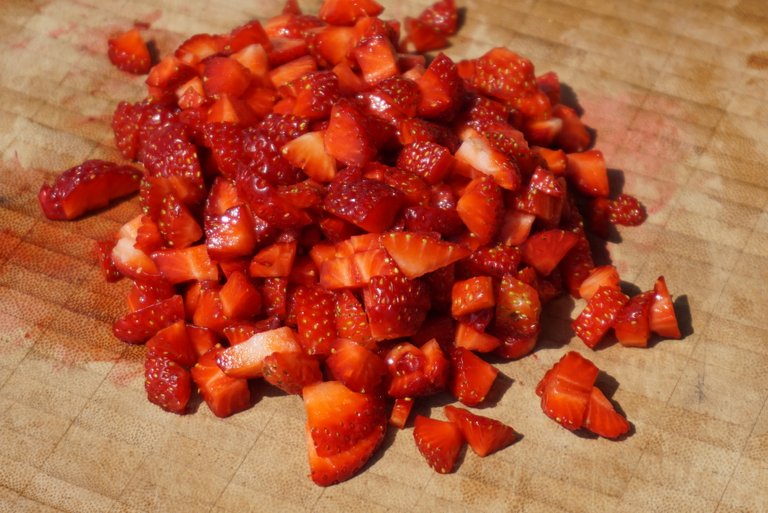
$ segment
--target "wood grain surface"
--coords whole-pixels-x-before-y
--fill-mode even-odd
[[[264,0],[3,0],[0,4],[0,450],[0,512],[119,513],[309,511],[678,512],[768,512],[768,333],[766,329],[768,266],[768,8],[764,0],[518,0],[465,0],[466,22],[447,53],[456,58],[476,56],[501,44],[533,59],[539,73],[554,69],[574,93],[612,169],[623,170],[623,188],[641,198],[651,215],[643,227],[620,230],[621,243],[607,246],[624,279],[645,290],[663,273],[678,301],[678,310],[689,333],[682,341],[660,341],[645,351],[614,345],[587,355],[607,374],[602,380],[634,425],[635,434],[620,442],[578,437],[543,416],[533,389],[541,374],[570,347],[587,354],[588,350],[570,335],[567,318],[582,305],[565,299],[553,305],[540,350],[532,357],[499,366],[502,374],[484,413],[513,425],[524,437],[520,443],[483,460],[468,451],[454,475],[439,475],[430,470],[415,448],[410,430],[389,433],[384,449],[358,478],[323,490],[307,478],[301,400],[264,391],[254,408],[225,420],[214,418],[204,406],[186,417],[167,414],[145,401],[141,348],[127,346],[111,337],[111,321],[122,312],[126,284],[106,285],[91,255],[94,240],[106,238],[139,209],[135,199],[75,223],[46,222],[34,199],[41,182],[87,158],[118,159],[108,122],[117,100],[141,98],[143,81],[113,69],[106,58],[106,36],[139,20],[151,24],[148,33],[163,54],[194,32],[225,32],[250,18],[277,15],[282,5]],[[419,13],[429,0],[386,2],[386,15],[399,18]],[[422,410],[441,418],[440,399]],[[318,0],[301,2],[310,13],[318,9]]]

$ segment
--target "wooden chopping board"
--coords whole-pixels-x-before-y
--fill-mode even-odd
[[[678,296],[678,312],[689,333],[683,341],[661,341],[649,350],[630,350],[615,345],[587,355],[607,374],[602,380],[634,425],[635,433],[622,442],[577,437],[543,416],[533,389],[541,374],[569,348],[589,352],[578,340],[570,340],[567,318],[582,305],[566,300],[554,304],[536,356],[498,366],[502,373],[484,413],[513,425],[525,437],[520,443],[483,460],[468,451],[456,473],[445,476],[432,473],[415,448],[410,429],[390,434],[380,455],[360,476],[327,490],[314,486],[307,477],[301,400],[268,392],[248,411],[225,420],[214,418],[204,406],[188,416],[168,415],[144,400],[141,348],[125,346],[111,336],[110,322],[122,312],[126,284],[106,285],[91,257],[93,241],[107,237],[139,210],[135,200],[74,223],[45,222],[34,199],[41,182],[89,157],[118,159],[108,122],[116,102],[141,98],[143,81],[114,70],[105,57],[107,35],[138,20],[152,25],[148,32],[164,55],[192,33],[225,32],[252,17],[269,18],[283,6],[264,0],[140,0],[4,0],[0,5],[0,461],[0,512],[206,512],[309,511],[712,512],[768,512],[768,332],[764,327],[768,270],[768,191],[765,168],[768,151],[768,8],[763,0],[646,1],[592,0],[533,1],[466,0],[466,24],[447,53],[454,58],[477,56],[494,46],[504,45],[532,59],[539,73],[554,69],[575,94],[612,169],[623,170],[624,189],[642,199],[650,215],[643,227],[620,230],[621,243],[607,246],[624,279],[646,290],[661,273]],[[383,2],[390,17],[417,15],[428,1]],[[303,1],[306,11],[315,13],[320,1]],[[434,402],[431,415],[442,416],[440,405]]]

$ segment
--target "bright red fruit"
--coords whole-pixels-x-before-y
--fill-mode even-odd
[[[449,386],[452,394],[461,402],[469,406],[474,406],[482,402],[488,393],[499,371],[494,367],[467,349],[460,347],[451,352],[451,360],[453,368],[453,372]]]
[[[418,330],[425,318],[430,305],[430,300],[426,284],[417,280],[410,280],[400,274],[391,276],[376,276],[372,277],[364,295],[365,307],[367,313],[372,336],[375,340],[384,340],[411,336]]]
[[[111,62],[117,67],[123,71],[134,74],[145,74],[149,72],[151,65],[151,56],[146,43],[137,28],[132,29],[108,39],[108,56]]]
[[[434,470],[439,473],[444,474],[453,472],[460,451],[464,443],[464,439],[458,426],[452,422],[448,422],[417,415],[414,422],[413,434],[417,448]]]
[[[191,371],[191,375],[203,399],[214,414],[219,417],[226,417],[248,408],[251,403],[251,396],[247,380],[231,377],[225,374],[217,364],[217,358],[224,349],[218,345],[213,347],[201,356]]]
[[[618,289],[609,287],[601,287],[591,298],[585,307],[572,324],[575,333],[589,347],[593,349],[613,325],[620,311],[629,298]]]
[[[262,372],[265,380],[289,394],[300,394],[305,386],[321,382],[323,377],[318,360],[314,357],[310,356],[303,352],[281,352],[272,353],[264,359]]]
[[[188,402],[191,396],[191,377],[190,372],[168,358],[161,356],[148,356],[145,362],[145,388],[148,400],[169,412],[180,414],[185,413]]]
[[[682,338],[678,322],[676,316],[673,303],[666,284],[664,277],[660,276],[657,280],[654,286],[655,299],[651,309],[651,313],[650,324],[651,330],[661,336],[676,339]]]
[[[169,298],[131,312],[116,320],[113,325],[113,332],[117,338],[129,343],[143,343],[164,327],[168,326],[179,320],[184,319],[185,315],[183,301],[179,294]]]
[[[513,428],[498,421],[484,416],[474,414],[465,409],[449,405],[444,408],[447,419],[458,426],[464,438],[475,453],[482,457],[489,455],[514,443],[519,437]]]

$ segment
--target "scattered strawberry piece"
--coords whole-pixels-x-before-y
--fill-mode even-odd
[[[180,414],[185,413],[192,392],[190,372],[168,358],[161,356],[148,356],[145,362],[145,388],[148,400],[169,412]]]
[[[584,427],[590,431],[602,437],[614,439],[626,434],[630,428],[629,424],[625,417],[616,411],[611,403],[597,387],[593,387],[590,394],[586,410],[586,416],[584,422]]]
[[[678,339],[682,338],[672,301],[664,277],[660,276],[657,280],[654,286],[654,290],[655,298],[651,309],[650,326],[652,331],[663,337]]]
[[[590,299],[584,309],[573,322],[572,326],[577,336],[589,347],[593,349],[613,325],[618,314],[629,298],[618,289],[609,287],[601,287]]]
[[[622,345],[630,347],[646,347],[651,334],[650,319],[651,311],[655,298],[654,292],[648,291],[637,295],[631,298],[617,315],[613,326],[616,337]]]
[[[607,197],[609,194],[609,185],[606,164],[602,153],[598,150],[591,150],[579,153],[569,153],[567,156],[567,166],[566,170],[568,178],[572,181],[578,190],[586,195],[598,197]]]
[[[449,405],[443,409],[449,421],[457,425],[467,443],[477,455],[484,457],[508,446],[518,440],[519,436],[510,426],[504,424],[497,420],[474,414],[465,409]]]
[[[217,359],[224,349],[218,345],[213,347],[201,356],[191,371],[191,375],[203,399],[214,414],[219,417],[226,417],[250,407],[251,401],[251,395],[247,380],[228,376],[220,368],[217,363]]]
[[[496,368],[465,348],[458,347],[451,354],[451,360],[453,367],[453,373],[449,387],[452,394],[461,402],[469,406],[475,406],[484,400],[499,372]]]
[[[110,61],[119,69],[126,72],[139,75],[145,74],[149,72],[151,65],[151,57],[146,43],[142,37],[140,32],[137,28],[133,28],[127,31],[108,39],[108,56]]]
[[[588,301],[602,287],[614,288],[620,291],[620,278],[617,269],[612,265],[606,265],[597,267],[591,270],[588,276],[584,280],[579,288],[579,296]]]
[[[455,34],[458,28],[458,12],[454,0],[440,0],[428,7],[419,15],[418,19],[424,23],[429,25],[438,31],[447,36]]]
[[[394,403],[389,420],[389,424],[398,428],[399,429],[403,429],[406,424],[414,403],[413,399],[409,398],[397,398]]]
[[[444,474],[453,472],[460,451],[464,443],[464,439],[458,426],[452,422],[448,422],[417,415],[414,422],[413,434],[418,450],[436,472]]]
[[[302,352],[274,352],[265,358],[263,362],[263,376],[266,381],[289,394],[301,394],[303,387],[322,381],[322,373],[317,359]]]
[[[467,186],[457,204],[456,210],[462,221],[477,239],[478,245],[485,245],[491,241],[499,228],[503,211],[503,202],[501,190],[490,177],[480,176],[471,181]]]
[[[620,194],[618,198],[609,202],[608,208],[609,218],[612,223],[628,226],[638,226],[644,222],[646,218],[646,214],[641,204],[635,197],[625,194]]]

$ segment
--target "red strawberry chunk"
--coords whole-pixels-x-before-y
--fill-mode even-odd
[[[405,20],[406,41],[411,43],[414,49],[417,53],[421,53],[444,48],[448,46],[448,40],[446,35],[431,25],[419,19],[406,17]]]
[[[382,238],[382,243],[399,268],[407,278],[413,279],[451,264],[468,256],[471,251],[467,248],[456,244],[445,242],[427,235],[410,232],[393,232],[385,234]]]
[[[362,345],[351,340],[340,338],[333,345],[332,350],[326,361],[332,377],[342,383],[352,391],[363,393],[375,392],[384,381],[387,371],[386,363],[376,354]]]
[[[161,356],[149,356],[145,361],[145,388],[148,400],[169,412],[180,414],[185,413],[192,392],[190,372],[168,358]]]
[[[205,60],[202,74],[203,86],[206,95],[212,99],[218,99],[225,95],[230,95],[236,97],[241,96],[248,88],[252,79],[250,71],[233,58],[217,56]]]
[[[123,156],[128,159],[134,159],[138,151],[139,141],[138,137],[139,129],[139,124],[141,119],[143,108],[141,104],[135,104],[122,101],[117,106],[113,115],[111,123],[114,134],[116,146]]]
[[[278,242],[267,247],[258,252],[252,259],[249,266],[249,274],[253,277],[276,278],[289,276],[295,260],[297,248],[297,244],[294,240],[293,242]]]
[[[350,25],[362,17],[375,17],[383,11],[383,7],[373,0],[324,0],[319,11],[319,18],[328,23],[334,25]]]
[[[430,301],[427,286],[422,282],[417,280],[410,280],[400,274],[391,276],[372,276],[364,295],[366,309],[373,338],[377,340],[391,339],[411,336],[416,332],[423,322],[430,305]]]
[[[281,88],[281,92],[286,94],[295,99],[292,111],[293,115],[312,120],[324,120],[330,115],[332,108],[340,99],[339,82],[338,78],[332,71],[314,71],[303,75],[296,80]]]
[[[300,394],[305,386],[311,385],[322,381],[322,373],[317,359],[302,352],[274,352],[265,358],[263,364],[263,376],[266,381],[289,394]]]
[[[488,275],[495,278],[500,279],[507,275],[514,274],[517,270],[520,263],[521,253],[519,249],[515,247],[502,244],[495,244],[481,247],[475,250],[463,263],[465,271],[472,275]]]
[[[420,142],[415,142],[404,147],[398,157],[397,163],[397,167],[404,170],[421,176],[428,184],[433,185],[440,183],[450,172],[454,160],[447,148],[431,141],[422,141]]]
[[[458,426],[452,422],[448,422],[417,415],[414,422],[413,436],[417,447],[428,463],[436,472],[444,474],[453,472],[460,451],[464,443],[464,439]]]
[[[611,287],[601,287],[588,302],[584,309],[573,322],[572,326],[577,336],[589,347],[593,349],[613,325],[617,316],[629,298],[619,290]]]
[[[188,369],[194,365],[197,360],[197,355],[190,341],[184,320],[180,319],[172,324],[160,330],[148,340],[146,344],[148,357],[163,357],[167,358],[181,366]]]
[[[269,231],[264,221],[259,219],[261,233],[257,234],[257,229],[254,225],[254,217],[246,205],[239,205],[228,209],[220,215],[206,217],[205,225],[205,244],[210,255],[215,259],[229,259],[251,255],[257,246]]]
[[[622,345],[632,347],[646,347],[651,334],[650,321],[651,309],[653,305],[655,297],[654,292],[648,291],[637,295],[631,298],[617,315],[614,324],[614,329],[616,337]]]
[[[389,420],[389,424],[403,430],[406,424],[414,403],[413,399],[409,398],[397,398],[393,405]]]
[[[541,274],[545,276],[549,275],[558,265],[568,252],[575,246],[579,239],[576,234],[562,230],[555,229],[539,232],[533,235],[523,244],[522,251],[522,260],[533,267]]]
[[[317,182],[331,182],[336,174],[337,167],[335,159],[330,155],[326,151],[324,143],[324,134],[321,130],[304,134],[292,140],[282,147],[281,152],[288,162],[294,166],[303,170],[309,177]]]
[[[455,237],[461,234],[465,230],[465,226],[455,209],[443,209],[435,207],[415,205],[405,208],[402,212],[402,217],[407,231],[413,232],[436,233],[445,238]]]
[[[193,280],[201,281],[210,280],[219,280],[219,270],[210,258],[205,245],[203,244],[181,249],[170,249],[157,251],[152,254],[152,258],[157,266],[160,273],[169,283],[175,284]]]
[[[466,226],[477,238],[478,245],[485,245],[491,241],[499,228],[503,211],[503,202],[501,190],[494,182],[492,178],[485,176],[480,176],[469,182],[457,204],[456,210]]]
[[[423,22],[431,26],[440,32],[446,35],[451,35],[455,34],[458,28],[458,12],[454,0],[439,0],[427,8],[419,15],[418,19]]]
[[[487,276],[479,276],[454,283],[452,291],[452,302],[451,313],[455,318],[495,306],[495,299],[493,289],[493,281],[491,277]]]
[[[326,151],[340,162],[349,165],[361,165],[372,160],[378,151],[370,129],[370,123],[358,109],[348,100],[340,100],[331,109],[329,124],[325,134],[325,141]]]
[[[163,196],[161,203],[157,226],[161,234],[169,246],[174,248],[181,249],[188,247],[199,240],[204,232],[191,212],[173,193]]]
[[[114,322],[113,331],[116,337],[126,342],[136,344],[145,342],[161,329],[185,317],[183,301],[181,296],[176,295],[169,298],[129,313]]]
[[[112,259],[112,254],[116,241],[104,240],[106,241],[97,241],[94,248],[96,254],[97,260],[101,266],[102,272],[107,282],[113,282],[117,281],[123,277],[122,273],[119,270]]]
[[[612,223],[628,226],[637,226],[643,223],[646,218],[646,214],[641,204],[635,197],[625,194],[620,194],[618,198],[609,202],[608,207],[609,218]]]
[[[149,72],[151,65],[151,56],[146,43],[137,28],[132,29],[108,39],[108,56],[111,62],[121,70],[129,73],[141,75]]]
[[[555,104],[552,109],[553,116],[561,121],[561,128],[559,133],[556,138],[557,144],[568,153],[581,152],[586,150],[589,146],[591,142],[591,137],[585,126],[574,109],[560,104]],[[547,93],[548,96],[553,93]]]
[[[386,36],[380,35],[377,35],[361,40],[357,46],[353,49],[352,53],[357,63],[361,70],[364,81],[371,86],[385,79],[395,76],[398,72],[396,52],[391,42]]]
[[[376,180],[363,179],[357,182],[332,184],[324,201],[325,210],[369,232],[379,233],[384,231],[391,226],[404,200],[404,195],[396,189]]]
[[[579,153],[569,153],[567,156],[567,176],[579,191],[587,195],[597,197],[606,197],[610,194],[606,164],[602,153],[598,150],[590,150]]]
[[[225,349],[217,356],[216,360],[220,368],[229,376],[240,378],[253,378],[262,376],[265,357],[275,352],[296,352],[302,350],[295,334],[290,328],[286,326],[279,328],[253,334],[248,340]]]
[[[254,284],[247,278],[243,272],[238,271],[229,275],[228,279],[219,292],[223,312],[229,319],[245,319],[256,316],[261,312],[262,306],[260,293]]]
[[[191,375],[202,397],[214,415],[221,417],[226,417],[249,408],[252,401],[247,379],[234,378],[225,374],[217,364],[217,359],[224,349],[217,345],[212,348],[202,355],[191,371]]]
[[[467,443],[478,456],[484,457],[508,446],[518,440],[519,436],[511,427],[497,420],[474,414],[463,408],[448,405],[443,409],[449,421],[457,425]]]
[[[678,339],[682,337],[676,316],[673,303],[666,284],[664,277],[660,276],[655,283],[654,287],[655,299],[651,309],[650,326],[652,331],[663,337]]]
[[[421,92],[421,101],[418,111],[418,115],[431,119],[451,119],[461,106],[464,89],[464,85],[454,62],[444,54],[440,53],[435,57],[417,83]]]
[[[141,177],[140,171],[131,166],[122,166],[102,160],[89,160],[60,174],[55,180],[52,186],[46,184],[41,187],[38,197],[41,208],[48,219],[57,220],[69,220],[77,218],[90,211],[107,206],[113,200],[131,194],[138,191]]]
[[[298,328],[298,339],[305,351],[309,354],[329,355],[337,335],[335,325],[335,298],[332,292],[328,291],[321,287],[315,286],[296,297],[296,320]]]
[[[600,436],[613,439],[617,438],[627,433],[630,429],[630,425],[624,416],[617,412],[611,403],[597,387],[593,387],[589,397],[586,410],[586,416],[584,422],[584,427],[590,431]]]
[[[336,331],[339,337],[351,340],[372,350],[375,346],[375,342],[373,341],[367,316],[362,304],[358,300],[352,292],[348,290],[343,290],[336,294],[335,321]]]
[[[584,280],[579,288],[579,296],[587,301],[602,287],[614,288],[620,291],[620,277],[616,268],[612,265],[606,265],[597,267],[591,270],[588,276]]]
[[[462,347],[457,347],[451,354],[451,362],[453,370],[449,387],[452,395],[465,405],[474,406],[479,404],[485,399],[493,384],[499,371],[494,367],[470,351]]]

